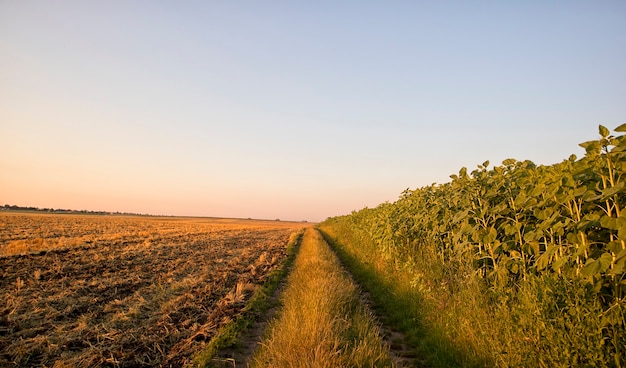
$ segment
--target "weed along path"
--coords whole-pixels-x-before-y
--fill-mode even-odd
[[[317,230],[313,228],[307,228],[282,297],[282,307],[276,319],[269,324],[264,340],[249,366],[253,367],[387,367],[394,366],[388,347],[383,341],[379,328],[372,315],[362,303],[358,287],[341,266],[336,256]]]

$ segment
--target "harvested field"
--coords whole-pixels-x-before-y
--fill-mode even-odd
[[[283,260],[289,235],[304,225],[297,223],[216,219],[57,215],[0,213],[0,366],[20,366],[73,367],[102,366],[120,367],[137,366],[180,366],[190,361],[193,355],[212,337],[216,330],[239,313],[247,298]]]

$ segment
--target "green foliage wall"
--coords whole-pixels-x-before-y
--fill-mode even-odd
[[[407,263],[422,248],[429,248],[435,251],[441,263],[471,262],[475,274],[492,292],[512,296],[520,289],[526,290],[529,284],[537,285],[536,294],[542,294],[541,286],[557,281],[576,286],[576,303],[592,304],[601,310],[596,317],[602,338],[604,358],[619,366],[623,364],[626,347],[626,301],[626,138],[618,133],[626,132],[626,123],[615,129],[616,136],[603,126],[599,127],[600,139],[580,144],[587,152],[581,160],[573,155],[562,162],[549,166],[538,166],[529,161],[505,160],[501,165],[489,169],[489,161],[470,172],[464,167],[446,183],[405,191],[397,202],[383,204],[373,209],[364,209],[343,217],[328,219],[329,223],[340,222],[372,240],[386,257]],[[570,301],[555,302],[548,309],[555,313],[562,312]]]

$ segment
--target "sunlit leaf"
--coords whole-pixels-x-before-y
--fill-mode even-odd
[[[597,260],[600,264],[600,272],[604,272],[609,268],[613,258],[612,254],[608,253],[603,253],[599,259]]]
[[[602,191],[602,194],[601,199],[604,200],[616,194],[621,192],[624,188],[626,183],[624,182],[620,182],[615,185],[615,186],[608,188]]]
[[[506,166],[511,166],[515,164],[516,162],[516,160],[511,158],[507,159],[506,159],[502,161],[502,164]]]
[[[612,241],[607,244],[607,249],[614,253],[619,253],[622,249],[622,241]]]
[[[616,262],[616,263],[613,269],[609,271],[609,274],[614,275],[619,275],[623,274],[625,269],[626,263],[626,259],[622,259],[621,261]]]
[[[567,263],[568,259],[569,258],[565,256],[558,259],[554,262],[552,264],[552,269],[556,271],[561,268]]]
[[[574,192],[574,196],[576,197],[580,197],[584,195],[587,190],[587,188],[583,187],[578,187]]]
[[[599,153],[601,149],[601,144],[597,141],[590,141],[579,144],[579,146],[580,146],[586,150],[587,154],[590,154]]]
[[[468,215],[470,211],[470,209],[466,209],[465,211],[458,212],[453,218],[451,222],[453,223],[457,223],[460,222],[466,218],[467,218]]]
[[[599,134],[604,138],[608,137],[610,133],[610,132],[607,128],[602,125],[599,125]]]
[[[536,256],[537,255],[540,253],[540,246],[539,242],[535,241],[527,243],[527,245],[530,251],[530,253]]]
[[[613,130],[616,132],[626,132],[626,123],[624,123],[622,124]]]
[[[601,226],[607,229],[614,230],[618,230],[618,219],[613,217],[608,216],[604,215],[600,220],[600,222]]]
[[[490,228],[488,233],[483,236],[482,241],[484,244],[488,244],[492,243],[496,240],[497,236],[497,232],[496,232],[495,228]]]
[[[581,273],[585,276],[589,277],[594,276],[606,271],[610,266],[612,259],[612,255],[609,253],[603,253],[600,258],[596,259],[589,259],[581,270]]]
[[[600,263],[596,260],[590,259],[581,270],[581,274],[585,276],[590,277],[594,276],[600,272]]]
[[[536,266],[537,270],[541,271],[545,269],[549,265],[550,261],[550,256],[546,253],[544,253],[538,258],[536,262]]]
[[[580,244],[576,249],[576,250],[573,255],[579,257],[584,255],[587,250],[589,249],[589,245],[587,244]]]

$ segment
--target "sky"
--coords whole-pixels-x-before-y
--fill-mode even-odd
[[[462,167],[472,169],[487,160],[496,165],[509,157],[548,165],[585,152],[577,144],[597,138],[599,123],[612,129],[626,122],[626,1],[151,1],[129,0],[60,1],[0,0],[0,204],[27,206],[180,215],[317,221],[397,199],[402,191],[445,182]]]

